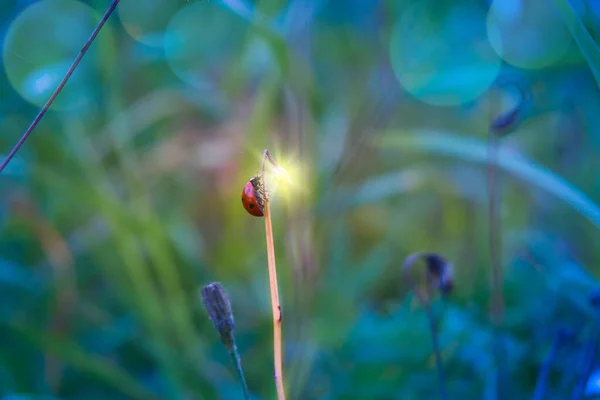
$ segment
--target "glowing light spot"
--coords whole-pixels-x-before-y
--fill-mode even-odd
[[[275,179],[280,183],[292,183],[291,178],[289,174],[286,169],[280,166],[279,167],[275,169]]]
[[[295,195],[307,191],[305,182],[306,178],[305,172],[299,162],[285,157],[282,152],[276,150],[271,153],[274,158],[277,165],[273,165],[269,160],[265,160],[264,169],[264,179],[270,198],[277,198],[284,202],[293,201]],[[256,152],[256,159],[262,162],[262,153]]]

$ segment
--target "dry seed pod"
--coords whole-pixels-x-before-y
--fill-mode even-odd
[[[203,303],[208,312],[210,318],[224,345],[229,349],[234,345],[234,319],[229,299],[223,287],[217,281],[202,288],[201,293]]]
[[[446,294],[450,293],[453,288],[453,268],[452,264],[440,255],[433,253],[427,253],[423,255],[423,257],[426,263],[428,275],[436,284],[441,293]]]

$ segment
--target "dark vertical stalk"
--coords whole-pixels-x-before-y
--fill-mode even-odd
[[[562,329],[560,329],[555,338],[543,364],[540,370],[535,389],[533,400],[543,400],[545,392],[548,386],[548,381],[551,368],[557,353],[561,346],[563,346],[567,341],[571,340],[573,336],[572,332]]]
[[[591,337],[586,348],[584,348],[583,360],[577,380],[575,388],[570,399],[578,400],[583,398],[586,386],[590,376],[593,370],[597,355],[598,347],[600,340],[600,291],[594,291],[589,299],[589,303],[593,307],[595,312],[593,325],[591,331]]]
[[[597,327],[594,328],[595,334],[589,341],[587,346],[584,350],[583,360],[581,368],[574,391],[570,399],[577,400],[582,399],[585,391],[586,386],[593,368],[596,357],[597,350],[600,337]]]
[[[250,400],[250,395],[249,391],[243,371],[241,360],[237,347],[234,342],[233,345],[229,351],[230,356],[233,363],[239,380],[241,384],[245,400]]]
[[[447,394],[445,382],[445,377],[438,338],[436,321],[430,303],[430,290],[434,281],[442,294],[448,293],[452,288],[452,269],[450,263],[440,256],[433,253],[419,253],[410,254],[405,260],[403,266],[404,274],[412,290],[425,310],[428,321],[436,363],[436,368],[441,400],[447,400]],[[410,270],[415,263],[422,258],[426,262],[427,272],[427,298],[418,290],[412,277]]]
[[[487,174],[489,230],[489,245],[491,276],[491,316],[494,329],[494,357],[496,362],[498,398],[504,399],[504,384],[503,380],[504,364],[504,347],[502,333],[502,327],[504,315],[503,276],[501,256],[502,238],[502,230],[500,210],[501,202],[501,177],[497,166],[498,162],[498,136],[492,131],[493,117],[490,124],[488,147],[488,168]],[[490,107],[490,116],[496,107],[495,96],[492,96]]]
[[[550,371],[551,366],[560,345],[559,340],[555,339],[548,353],[547,357],[542,366],[539,373],[533,398],[535,400],[542,400],[544,396],[548,383],[548,379]]]
[[[440,398],[443,400],[447,400],[447,394],[445,382],[445,377],[443,365],[441,356],[441,352],[439,342],[436,323],[434,316],[429,303],[424,303],[422,299],[421,299],[426,311],[432,343],[433,350],[435,355],[437,376],[440,389]],[[417,293],[419,291],[414,291]]]
[[[84,45],[71,65],[63,79],[30,125],[4,160],[0,166],[0,173],[2,172],[20,148],[28,138],[31,133],[36,127],[51,105],[60,93],[75,70],[100,31],[116,7],[120,0],[113,0],[106,11],[94,30]]]

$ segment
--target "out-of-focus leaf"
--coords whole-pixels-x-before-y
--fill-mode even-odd
[[[581,20],[576,14],[568,0],[554,0],[565,22],[573,37],[587,61],[598,85],[600,85],[600,49]]]
[[[119,391],[129,396],[134,399],[147,400],[159,398],[140,384],[119,366],[100,357],[89,354],[74,343],[52,335],[24,325],[12,324],[14,330],[33,342],[44,351],[59,357],[65,362],[71,365],[76,369],[87,372],[98,379],[104,381],[112,386]]]
[[[167,234],[181,254],[191,261],[197,258],[199,254],[202,254],[204,245],[203,243],[203,239],[199,232],[195,230],[189,221],[183,219],[182,215],[174,215],[168,222],[166,228]]]
[[[370,178],[364,183],[352,188],[342,187],[322,198],[318,211],[328,215],[335,212],[343,212],[349,208],[360,206],[365,204],[376,203],[381,201],[391,196],[399,195],[410,192],[422,187],[425,182],[433,175],[431,168],[423,167],[411,167],[398,172],[394,172]]]
[[[349,129],[350,118],[345,108],[335,106],[330,108],[329,112],[325,115],[323,123],[323,135],[319,145],[319,168],[328,174],[339,162],[343,154],[343,151],[346,144],[347,136]]]
[[[442,156],[454,157],[462,160],[482,164],[490,163],[488,144],[479,140],[458,135],[449,132],[419,131],[413,133],[396,131],[386,133],[378,144],[382,149],[424,153],[436,153]],[[549,170],[538,165],[532,161],[506,149],[500,148],[495,159],[498,166],[518,178],[533,186],[547,191],[571,206],[595,225],[600,228],[600,208],[585,194],[565,180]]]
[[[43,276],[35,273],[35,270],[20,267],[12,263],[0,259],[0,286],[9,286],[22,289],[30,292],[31,293],[37,293],[46,283]]]

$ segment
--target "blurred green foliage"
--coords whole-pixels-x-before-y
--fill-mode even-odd
[[[0,399],[237,399],[243,395],[228,356],[199,301],[200,287],[219,280],[229,293],[236,322],[236,337],[250,391],[256,399],[274,398],[271,319],[263,220],[248,216],[239,202],[244,183],[258,171],[263,148],[268,148],[293,175],[294,185],[276,194],[272,204],[283,320],[285,381],[290,399],[433,399],[440,396],[426,315],[401,273],[403,258],[416,251],[434,251],[451,260],[455,267],[454,290],[448,298],[433,298],[449,399],[521,399],[533,396],[540,370],[559,331],[572,330],[575,338],[557,349],[545,384],[545,399],[567,399],[597,366],[590,347],[600,333],[589,297],[598,286],[600,209],[600,133],[598,78],[600,55],[597,44],[600,11],[594,2],[495,1],[423,2],[418,7],[405,0],[214,0],[123,0],[58,100],[0,178]],[[7,153],[47,99],[108,5],[106,0],[19,0],[0,7],[3,41],[0,111],[0,151]],[[489,164],[488,129],[491,119],[522,105],[509,134],[501,138],[494,164],[499,171],[500,219],[490,222],[487,174]],[[504,310],[500,326],[491,322],[489,229],[500,233]],[[523,105],[504,83],[515,83],[529,95]]]

